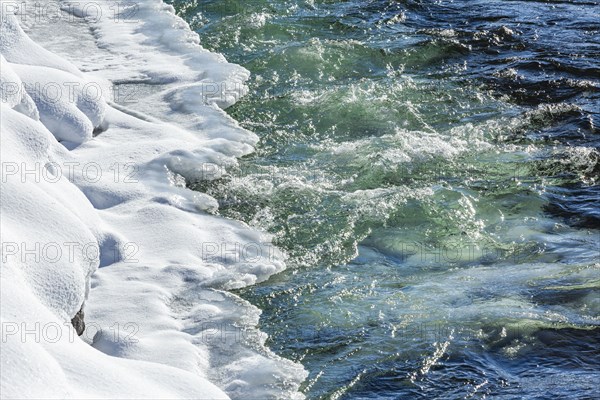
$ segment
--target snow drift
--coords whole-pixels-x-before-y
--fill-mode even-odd
[[[1,214],[2,267],[1,274],[2,369],[0,390],[4,398],[294,398],[305,373],[301,366],[277,357],[264,346],[265,335],[256,329],[260,310],[226,291],[259,282],[284,268],[283,257],[270,243],[270,238],[239,223],[213,215],[218,203],[210,196],[187,189],[186,181],[217,178],[214,166],[234,165],[237,157],[251,152],[257,136],[241,128],[221,110],[245,94],[248,72],[199,47],[200,38],[160,0],[135,3],[136,12],[101,1],[88,8],[79,3],[60,2],[61,9],[49,8],[61,18],[34,18],[35,9],[28,3],[2,2],[0,34],[1,159],[2,163]],[[83,308],[87,328],[79,338],[70,321]],[[125,102],[118,92],[119,88],[135,89]]]

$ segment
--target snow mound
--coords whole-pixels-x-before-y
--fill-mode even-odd
[[[13,68],[20,77],[26,92],[34,101],[38,110],[40,119],[59,141],[66,145],[78,145],[92,138],[94,129],[101,128],[106,110],[106,104],[102,95],[101,87],[85,81],[73,75],[66,72],[46,67],[14,64]]]
[[[27,92],[23,89],[24,85],[20,78],[13,69],[10,63],[9,64],[1,53],[0,56],[0,80],[1,96],[0,101],[10,107],[36,120],[39,120],[39,113],[33,100]]]
[[[241,128],[221,110],[245,93],[246,70],[200,47],[198,36],[161,1],[136,2],[136,14],[120,9],[117,18],[94,18],[87,9],[65,1],[64,7],[74,14],[55,23],[33,20],[27,7],[19,13],[3,4],[0,29],[0,84],[2,149],[1,214],[2,251],[1,298],[2,339],[0,391],[5,398],[303,398],[297,390],[306,373],[301,366],[274,355],[264,344],[267,337],[256,328],[260,311],[227,291],[262,281],[285,268],[283,256],[271,244],[271,238],[240,223],[213,215],[219,204],[210,196],[186,188],[189,182],[220,177],[214,166],[235,166],[237,157],[250,153],[257,136]],[[114,94],[120,84],[139,89],[127,103]],[[86,330],[78,337],[70,321],[85,312]],[[93,3],[109,16],[112,2]],[[43,48],[39,43],[50,46],[58,55]]]

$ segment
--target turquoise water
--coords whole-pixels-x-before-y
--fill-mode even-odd
[[[596,2],[474,1],[191,1],[173,1],[178,11],[201,35],[202,45],[251,70],[250,93],[227,112],[261,138],[255,153],[245,158],[221,180],[191,185],[214,196],[220,203],[219,213],[272,233],[276,244],[288,254],[287,270],[264,283],[237,292],[263,310],[260,329],[270,334],[269,346],[280,355],[302,363],[311,374],[301,389],[310,399],[483,398],[595,398],[599,366],[600,211],[598,202],[600,94],[600,8]]]

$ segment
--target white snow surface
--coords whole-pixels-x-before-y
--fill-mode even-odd
[[[191,181],[217,178],[223,167],[235,165],[237,157],[250,153],[257,139],[222,111],[245,93],[248,71],[200,47],[200,38],[160,0],[120,3],[106,1],[82,2],[2,2],[0,33],[1,166],[1,308],[0,397],[5,398],[102,398],[287,399],[302,398],[297,389],[307,374],[301,366],[277,356],[263,345],[267,337],[256,328],[261,311],[227,291],[262,281],[284,268],[284,257],[270,243],[271,238],[242,224],[213,215],[218,206],[216,199],[185,187]],[[84,306],[86,330],[79,338],[69,320]],[[41,16],[39,3],[49,5]]]

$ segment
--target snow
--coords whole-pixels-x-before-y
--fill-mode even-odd
[[[101,94],[101,88],[83,80],[69,73],[54,69],[49,67],[13,64],[13,68],[20,77],[25,91],[33,100],[39,113],[40,119],[47,128],[53,133],[57,140],[70,144],[77,145],[91,139],[94,129],[100,128],[104,118],[106,104]],[[58,82],[66,83],[60,86]]]
[[[64,1],[59,21],[32,18],[26,2],[16,9],[3,0],[0,31],[1,160],[2,164],[0,233],[2,237],[1,300],[2,341],[0,391],[3,398],[303,398],[296,390],[307,374],[302,367],[275,355],[264,344],[267,337],[256,328],[261,311],[227,291],[260,282],[285,268],[283,256],[271,244],[271,238],[244,225],[213,215],[219,204],[208,195],[188,189],[185,182],[217,178],[223,166],[236,165],[236,158],[251,152],[257,136],[241,128],[221,110],[245,94],[248,71],[200,47],[200,38],[160,0],[136,3],[135,13],[123,11],[115,17],[111,2],[95,2],[94,10]],[[84,305],[86,330],[79,338],[69,322]],[[118,96],[119,85],[137,89],[127,101]]]
[[[39,113],[32,99],[28,93],[22,89],[24,85],[20,78],[14,71],[9,63],[5,59],[0,53],[0,71],[2,72],[0,75],[0,86],[2,90],[0,93],[0,101],[8,106],[8,107],[13,108],[26,115],[36,120],[39,120]]]

